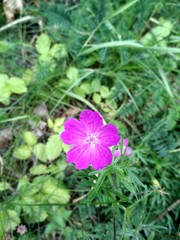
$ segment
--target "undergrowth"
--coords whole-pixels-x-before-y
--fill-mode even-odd
[[[169,2],[165,0],[125,1],[82,1],[38,1],[25,2],[24,10],[21,17],[28,15],[33,16],[33,20],[16,24],[1,31],[0,42],[0,122],[1,126],[0,139],[0,239],[100,239],[140,239],[155,240],[178,239],[180,235],[179,222],[179,162],[180,130],[179,119],[180,113],[179,98],[180,82],[179,77],[180,31],[178,21],[180,3],[176,0]],[[123,157],[103,170],[98,172],[91,169],[77,171],[73,165],[67,164],[65,154],[69,148],[59,140],[59,135],[63,130],[63,122],[70,117],[78,117],[79,112],[86,108],[99,111],[106,121],[116,125],[122,138],[129,138],[133,153],[130,158]],[[17,232],[17,227],[21,224],[25,225],[27,230],[21,237]],[[1,15],[0,20],[1,25],[5,25],[5,16]]]

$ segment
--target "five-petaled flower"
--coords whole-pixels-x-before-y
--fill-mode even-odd
[[[114,152],[114,156],[117,157],[122,156],[120,155],[124,155],[128,157],[132,154],[132,150],[129,146],[128,148],[129,140],[127,139],[125,139],[123,140],[122,153],[119,149]]]
[[[26,232],[27,232],[26,226],[21,224],[22,225],[18,225],[17,230],[17,234],[18,232],[21,236],[22,235]]]
[[[86,169],[91,165],[96,170],[100,170],[112,163],[112,157],[113,159],[112,153],[109,147],[114,146],[118,144],[120,140],[120,136],[118,135],[118,131],[117,127],[112,124],[103,125],[103,120],[99,113],[87,109],[82,111],[80,115],[80,121],[73,118],[71,118],[64,123],[65,131],[61,133],[61,138],[64,143],[73,146],[67,153],[67,161],[75,164],[77,169]]]

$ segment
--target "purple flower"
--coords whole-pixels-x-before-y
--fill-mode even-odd
[[[18,232],[21,236],[22,235],[26,232],[27,232],[26,226],[21,224],[21,226],[20,224],[17,228],[17,234]]]
[[[124,139],[123,141],[122,154],[122,155],[126,154],[124,155],[128,157],[132,154],[132,150],[129,146],[128,148],[129,140],[128,139]],[[120,150],[116,150],[114,153],[114,156],[117,157],[121,156],[121,154]]]
[[[82,111],[80,115],[80,121],[73,118],[71,118],[64,123],[65,130],[60,136],[62,140],[65,144],[74,146],[68,151],[67,156],[67,161],[75,164],[77,169],[86,169],[91,165],[96,170],[102,169],[108,165],[112,163],[112,153],[109,148],[110,146],[117,145],[120,140],[120,136],[118,136],[118,129],[112,124],[107,124],[103,127],[103,118],[98,114],[100,113],[85,109],[87,110]]]

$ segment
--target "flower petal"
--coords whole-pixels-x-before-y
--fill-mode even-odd
[[[127,147],[125,151],[125,156],[129,157],[132,153],[132,149],[129,147]]]
[[[91,149],[91,153],[92,157],[91,159],[92,167],[96,170],[100,170],[106,167],[106,166],[111,164],[112,160],[112,155],[111,151],[106,147],[102,145],[99,144],[95,145],[94,150],[93,152]]]
[[[120,136],[118,135],[118,131],[117,127],[116,127],[112,124],[108,124],[106,125],[99,131],[99,135],[100,143],[105,146],[111,146],[116,145],[118,144],[120,140]]]
[[[120,150],[115,150],[114,155],[117,159],[120,155],[121,155]]]
[[[128,139],[124,139],[123,142],[123,143],[124,146],[128,146],[129,142],[129,140]]]
[[[78,120],[71,118],[64,123],[65,131],[61,133],[60,138],[61,136],[62,141],[66,144],[72,145],[82,143],[84,140],[86,136],[86,134],[83,126]]]
[[[103,125],[103,121],[101,116],[96,112],[86,109],[87,110],[82,111],[80,115],[80,121],[84,126],[88,132],[94,132],[101,128]]]
[[[68,162],[75,163],[77,169],[84,169],[88,168],[91,162],[90,145],[88,144],[81,144],[83,145],[78,145],[73,147],[72,149],[68,151],[67,156],[67,160]]]

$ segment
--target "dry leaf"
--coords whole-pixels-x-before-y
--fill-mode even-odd
[[[13,21],[14,20],[14,16],[16,11],[22,12],[23,8],[23,0],[3,0],[3,6],[6,17],[7,24],[8,23],[9,23]]]
[[[2,147],[6,141],[10,141],[12,138],[13,134],[12,133],[12,129],[10,128],[6,128],[0,131],[0,147]]]
[[[70,108],[63,114],[69,117],[73,117],[78,114],[81,110],[80,108]]]
[[[47,117],[48,116],[48,112],[47,105],[44,103],[40,105],[35,108],[34,111],[35,114],[41,117]]]

